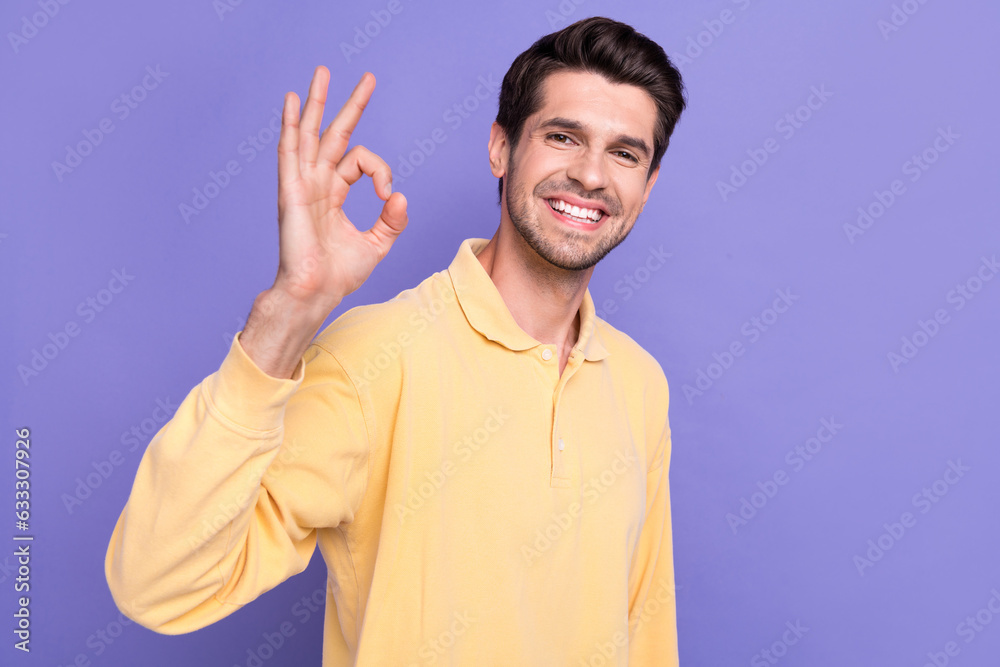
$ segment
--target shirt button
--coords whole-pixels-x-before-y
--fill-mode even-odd
[[[564,450],[565,446],[564,442],[562,438],[560,438],[558,442],[558,448],[560,451]]]
[[[542,350],[541,356],[543,360],[547,361],[551,359],[553,355],[552,351],[548,348],[546,348]]]

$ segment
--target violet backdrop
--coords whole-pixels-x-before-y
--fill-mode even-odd
[[[258,292],[270,285],[277,262],[275,111],[289,89],[304,95],[316,64],[332,69],[330,107],[338,107],[364,71],[375,72],[378,88],[353,138],[387,159],[409,201],[410,226],[364,286],[337,309],[386,300],[449,264],[463,238],[492,236],[500,217],[485,151],[499,82],[513,58],[541,35],[593,14],[627,21],[664,46],[684,75],[690,103],[672,138],[649,203],[628,240],[600,263],[589,288],[602,315],[657,357],[671,385],[672,497],[681,665],[1000,665],[1000,485],[997,480],[1000,300],[996,122],[999,4],[978,0],[960,3],[920,0],[812,3],[735,0],[618,3],[602,0],[494,3],[391,1],[269,3],[231,0],[159,3],[11,0],[0,9],[4,155],[0,184],[0,271],[4,287],[1,509],[8,520],[0,556],[0,663],[7,665],[319,665],[322,620],[301,601],[324,589],[325,567],[317,554],[306,571],[214,626],[180,637],[159,636],[119,617],[102,569],[108,538],[129,492],[141,454],[172,405],[219,365]],[[17,570],[14,535],[33,535],[30,576],[31,653],[14,650]],[[15,429],[30,428],[31,529],[15,530]],[[373,220],[380,205],[367,178],[353,189],[347,208],[354,221]],[[285,621],[295,633],[274,650],[260,648]]]

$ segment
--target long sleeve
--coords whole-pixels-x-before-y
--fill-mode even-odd
[[[217,621],[306,568],[317,543],[316,529],[351,521],[365,491],[369,473],[370,431],[356,387],[332,355],[316,345],[309,347],[291,380],[274,379],[261,371],[243,351],[237,336],[219,370],[194,388],[149,445],[140,462],[129,499],[116,524],[106,553],[105,572],[115,603],[128,616],[147,628],[166,634],[187,633]]]
[[[677,667],[679,663],[674,576],[673,547],[668,473],[671,450],[670,429],[664,414],[656,459],[647,474],[647,492],[646,515],[629,578],[629,664],[638,667]]]

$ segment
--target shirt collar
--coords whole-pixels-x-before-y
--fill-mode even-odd
[[[463,241],[448,270],[460,305],[471,326],[483,336],[514,351],[523,351],[542,344],[522,330],[513,317],[491,278],[476,256],[488,243],[488,239],[471,238]],[[603,344],[596,326],[597,318],[594,304],[588,288],[580,307],[580,331],[575,348],[582,350],[585,360],[596,361],[606,358],[610,354]]]

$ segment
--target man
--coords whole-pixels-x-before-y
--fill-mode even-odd
[[[106,573],[116,604],[142,625],[166,634],[189,632],[219,620],[306,567],[317,544],[329,569],[323,665],[677,665],[677,649],[668,475],[670,450],[667,384],[659,364],[632,340],[597,318],[587,286],[595,264],[627,236],[656,182],[660,159],[684,105],[681,79],[660,47],[622,23],[594,17],[541,39],[514,61],[503,82],[488,149],[492,173],[500,179],[501,223],[492,239],[467,239],[449,267],[385,303],[352,309],[315,337],[326,316],[365,280],[407,224],[405,197],[393,192],[387,163],[360,145],[344,151],[375,85],[366,73],[327,130],[320,134],[329,73],[317,67],[300,120],[297,95],[286,95],[279,147],[280,266],[273,287],[260,294],[220,369],[194,389],[149,446],[107,551]],[[341,208],[349,188],[366,173],[385,205],[371,230],[356,230]]]

